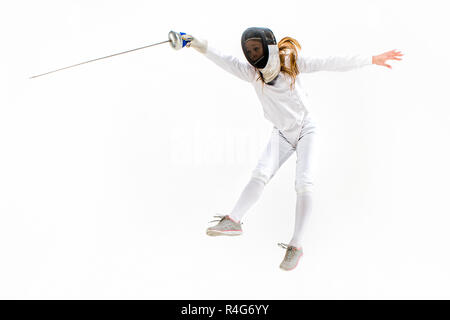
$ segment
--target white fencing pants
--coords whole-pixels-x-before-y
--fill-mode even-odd
[[[308,115],[304,120],[299,140],[295,146],[288,142],[279,130],[274,128],[269,141],[261,156],[249,182],[244,189],[233,210],[230,215],[235,221],[240,221],[247,211],[259,198],[265,186],[271,179],[286,160],[296,151],[297,155],[296,168],[295,189],[297,194],[296,215],[294,233],[290,243],[292,245],[299,246],[302,239],[303,232],[303,228],[312,210],[313,176],[315,161],[315,152],[316,126]]]

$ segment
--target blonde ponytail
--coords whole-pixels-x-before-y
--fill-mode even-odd
[[[291,37],[285,37],[278,42],[279,55],[281,68],[280,72],[286,73],[291,79],[291,90],[294,88],[297,75],[300,73],[297,63],[298,52],[296,46],[300,52],[301,46],[297,40]],[[261,80],[263,88],[264,86],[263,76],[259,70],[259,76],[257,80]]]
[[[299,69],[297,63],[298,52],[297,51],[297,46],[300,52],[301,46],[298,41],[290,37],[285,37],[278,42],[278,46],[280,54],[281,71],[287,74],[291,79],[291,91],[294,87],[296,78],[299,73]],[[288,61],[290,65],[286,65]]]

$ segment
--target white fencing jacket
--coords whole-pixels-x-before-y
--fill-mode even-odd
[[[235,57],[221,53],[215,48],[208,45],[205,56],[219,66],[239,78],[252,84],[263,107],[264,115],[283,135],[293,146],[296,146],[300,135],[303,121],[308,113],[304,91],[302,87],[300,79],[302,74],[319,71],[346,71],[372,64],[372,57],[359,55],[345,56],[335,56],[323,58],[317,58],[298,56],[297,63],[300,72],[296,79],[295,86],[292,91],[290,87],[291,83],[289,76],[281,72],[273,85],[262,84],[258,79],[260,75],[256,68],[245,62]]]

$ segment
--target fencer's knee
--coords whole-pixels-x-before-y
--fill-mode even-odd
[[[313,182],[309,181],[296,181],[295,185],[295,189],[297,194],[301,194],[307,192],[313,192],[314,190],[314,186]]]
[[[267,174],[266,175],[263,171],[256,169],[252,172],[252,179],[254,179],[258,181],[263,183],[265,185],[269,182],[271,177]]]

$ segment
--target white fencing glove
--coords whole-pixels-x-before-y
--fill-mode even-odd
[[[187,41],[186,47],[191,47],[204,54],[206,53],[208,44],[207,40],[203,40],[196,38],[191,35],[186,34],[181,36],[183,40]]]

